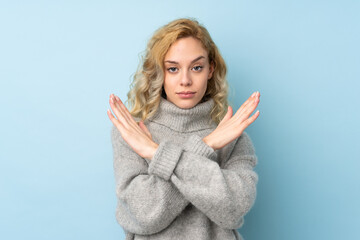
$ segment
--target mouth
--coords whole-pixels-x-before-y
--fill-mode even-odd
[[[178,92],[177,94],[182,98],[190,98],[194,96],[196,92],[186,91],[182,91],[184,92]]]
[[[183,92],[179,92],[176,94],[193,94],[196,92],[186,91],[181,91]]]

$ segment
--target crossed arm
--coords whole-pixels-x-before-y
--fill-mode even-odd
[[[109,102],[111,107],[117,118],[114,117],[110,110],[107,111],[108,117],[120,132],[125,141],[129,144],[134,151],[142,157],[149,159],[153,157],[158,146],[152,139],[151,134],[142,121],[138,123],[135,121],[119,97],[111,93]],[[215,150],[222,148],[240,136],[245,129],[256,120],[259,115],[259,110],[250,117],[251,113],[256,109],[260,101],[260,92],[254,92],[241,106],[234,115],[231,106],[228,107],[228,111],[215,130],[203,139],[205,143]]]
[[[117,219],[120,225],[130,232],[138,234],[152,234],[160,231],[168,226],[183,210],[190,202],[213,221],[224,228],[233,229],[239,228],[242,224],[242,217],[249,211],[256,197],[257,174],[251,169],[257,164],[257,159],[250,139],[245,132],[234,143],[233,149],[225,165],[221,168],[214,159],[216,153],[196,135],[189,136],[183,148],[172,142],[161,142],[148,167],[147,162],[132,150],[122,138],[117,129],[112,127],[112,140],[114,152],[114,164],[116,183],[116,193],[118,198]]]
[[[203,139],[196,135],[190,137],[183,148],[178,146],[174,143],[168,141],[157,144],[153,141],[150,133],[143,123],[137,124],[119,98],[114,96],[110,96],[110,104],[117,117],[117,120],[108,110],[108,116],[114,125],[112,129],[112,140],[114,152],[114,165],[116,181],[116,191],[118,199],[117,220],[128,231],[139,234],[151,234],[160,231],[169,225],[183,210],[190,202],[217,224],[225,228],[236,229],[242,224],[241,218],[251,207],[255,198],[256,192],[257,175],[252,170],[257,161],[251,141],[244,129],[254,121],[259,114],[258,112],[249,117],[259,102],[259,93],[254,93],[240,108],[233,117],[231,106],[227,114],[212,133]],[[229,144],[235,141],[235,145],[231,154],[222,168],[212,160],[216,150]]]

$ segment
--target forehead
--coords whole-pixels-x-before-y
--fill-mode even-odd
[[[165,55],[165,59],[163,60],[182,61],[191,61],[196,58],[200,56],[204,56],[206,60],[208,56],[208,55],[206,50],[198,39],[191,37],[187,37],[185,38],[181,38],[174,42],[170,47],[168,51]]]

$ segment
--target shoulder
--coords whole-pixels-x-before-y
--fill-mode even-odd
[[[254,155],[255,153],[255,148],[253,143],[248,133],[244,131],[236,140],[236,143],[234,147],[235,149],[236,147],[237,151],[241,152],[241,154],[246,155]]]
[[[120,132],[115,125],[112,125],[110,132],[112,145],[113,145],[114,149],[124,148],[131,149],[129,145],[127,143],[122,136]]]
[[[226,158],[227,160],[225,162],[241,160],[247,161],[246,160],[250,161],[252,166],[254,167],[257,163],[257,158],[254,145],[248,133],[244,131],[241,135],[226,146],[225,145],[224,150],[226,153]]]
[[[112,125],[111,130],[111,139],[114,143],[115,140],[120,141],[124,141],[121,135],[119,130],[117,129],[115,125]]]

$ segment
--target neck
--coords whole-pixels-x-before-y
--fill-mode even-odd
[[[212,128],[217,124],[211,120],[211,111],[213,107],[214,103],[213,99],[208,100],[200,103],[193,107],[188,109],[184,109],[179,107],[178,106],[162,97],[157,111],[153,117],[148,120],[168,127],[176,131],[181,132],[189,132]]]

